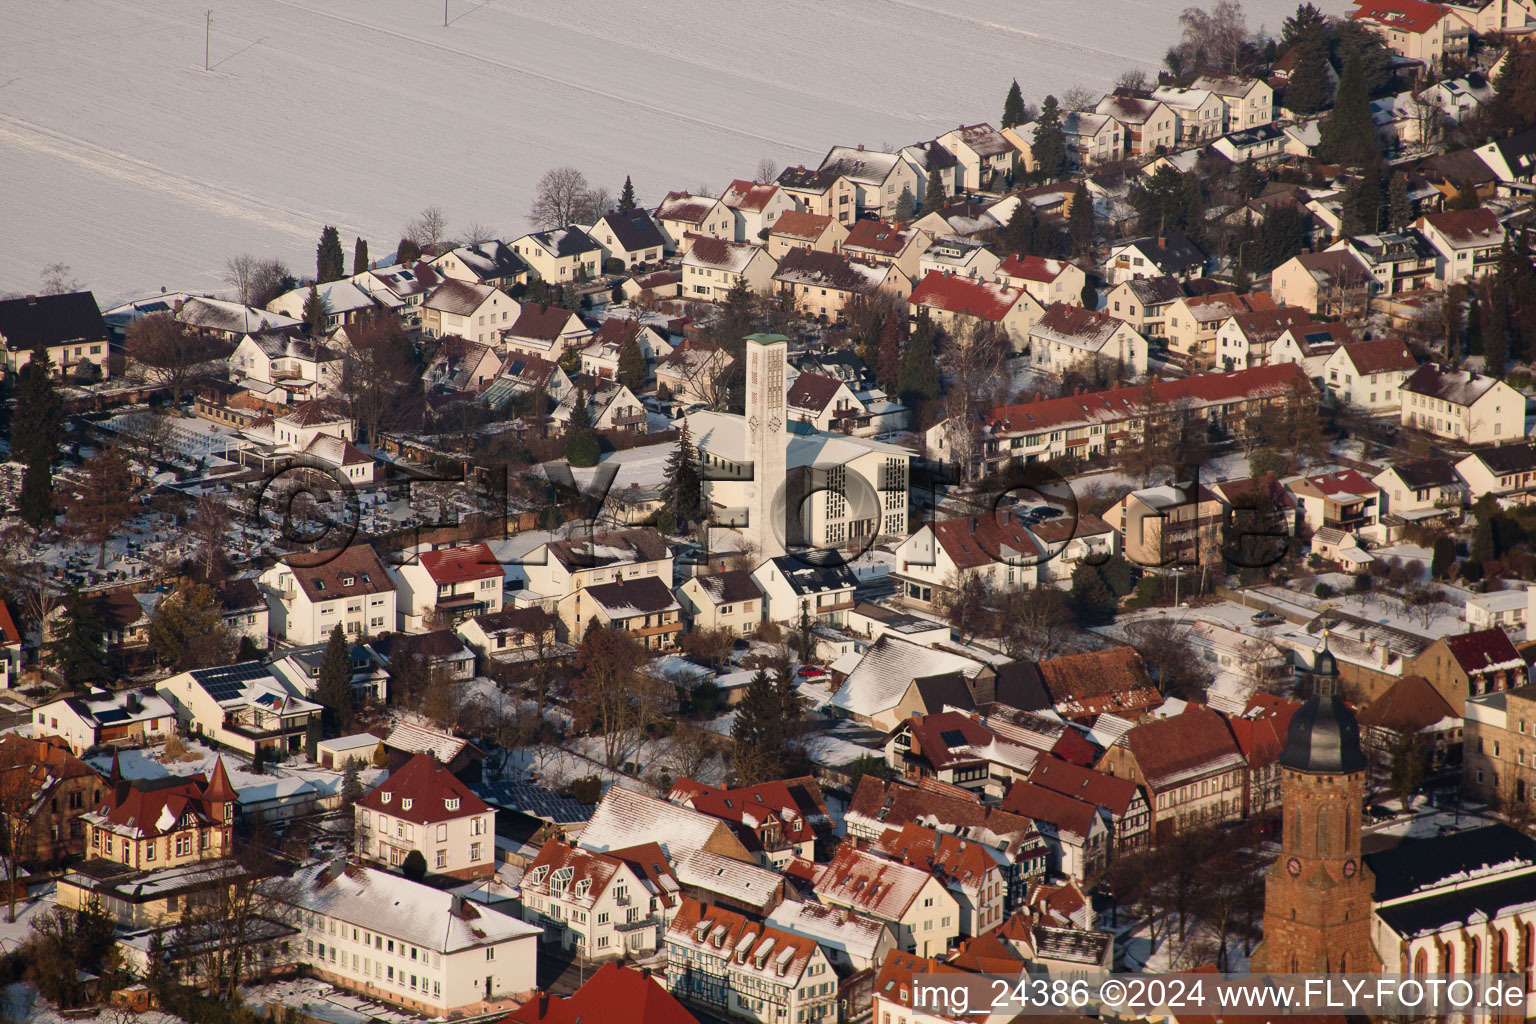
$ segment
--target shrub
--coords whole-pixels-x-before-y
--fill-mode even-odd
[[[623,259],[615,257],[608,257],[603,264],[603,272],[606,274],[623,274],[626,269]]]
[[[1333,596],[1334,592],[1334,588],[1329,584],[1325,582],[1318,582],[1313,590],[1316,597],[1325,599]]]

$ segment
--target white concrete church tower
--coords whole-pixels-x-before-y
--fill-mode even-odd
[[[787,525],[785,504],[787,432],[785,374],[788,339],[782,335],[758,333],[746,337],[747,387],[745,406],[747,433],[747,457],[753,465],[752,479],[748,485],[746,507],[748,519],[744,537],[756,548],[758,557],[764,559],[782,556]]]

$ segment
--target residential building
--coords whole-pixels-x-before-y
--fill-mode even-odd
[[[885,762],[894,774],[917,780],[928,779],[993,797],[1000,797],[1012,782],[1029,776],[1039,758],[1039,751],[1030,745],[993,732],[975,712],[943,711],[936,713],[914,715],[886,734],[884,746]],[[959,707],[971,705],[970,695],[962,678],[953,675],[936,680],[937,686],[950,688],[960,699]]]
[[[557,603],[558,613],[571,642],[577,643],[594,624],[624,633],[646,650],[670,650],[678,645],[684,629],[680,606],[664,579],[654,576],[603,583],[592,583],[574,591]]]
[[[1209,91],[1220,99],[1225,106],[1222,132],[1229,133],[1269,125],[1273,119],[1273,89],[1262,79],[1239,76],[1229,77],[1215,77],[1201,76],[1192,83],[1193,89]]]
[[[304,868],[297,873],[288,899],[297,911],[304,945],[299,960],[314,977],[371,999],[431,1017],[479,1014],[490,1003],[526,999],[536,987],[537,927],[451,892],[438,890],[381,869],[335,862]]]
[[[847,382],[815,372],[802,372],[796,375],[786,394],[786,415],[791,421],[804,422],[821,431],[834,431],[846,426],[849,433],[853,432],[851,422],[867,415],[866,407],[857,397]]]
[[[945,703],[961,705],[968,701],[971,707],[994,700],[996,671],[990,664],[955,652],[929,647],[887,634],[868,646],[857,664],[834,692],[831,702],[833,712],[888,732],[915,714],[943,712]]]
[[[432,260],[429,265],[434,272],[442,277],[496,288],[505,292],[527,283],[530,271],[526,262],[509,246],[500,240],[490,239],[459,246]]]
[[[948,236],[966,238],[997,230],[1004,224],[993,212],[994,206],[981,202],[966,200],[955,200],[945,205],[927,210],[914,223],[914,227],[934,237]]]
[[[1462,766],[1462,789],[1474,798],[1501,805],[1526,806],[1536,797],[1536,684],[1526,684],[1471,697],[1464,702],[1462,715],[1458,720],[1453,709],[1447,711],[1452,718],[1463,722]]]
[[[1234,316],[1257,309],[1273,308],[1274,302],[1266,292],[1239,295],[1233,291],[1179,297],[1168,308],[1166,320],[1167,347],[1170,357],[1188,368],[1207,370],[1225,368],[1218,342],[1219,328]]]
[[[807,615],[812,622],[836,626],[846,625],[848,611],[854,606],[853,594],[857,581],[852,571],[844,564],[813,565],[796,556],[780,556],[765,561],[752,571],[751,578],[764,597],[764,615],[767,620],[793,628]]]
[[[497,345],[501,331],[509,326],[519,313],[520,304],[504,292],[493,286],[449,278],[433,290],[422,302],[422,330],[426,337],[444,338],[454,336],[483,345]]]
[[[674,996],[736,1018],[757,1022],[802,1021],[811,1023],[837,1020],[838,979],[818,941],[754,922],[741,915],[686,898],[665,932],[668,987]]]
[[[1111,860],[1116,854],[1147,847],[1151,836],[1151,812],[1145,793],[1134,783],[1056,756],[1046,756],[1039,759],[1028,780],[1034,787],[1051,791],[1095,806],[1105,819],[1109,834],[1106,840],[1106,857]]]
[[[851,259],[842,252],[831,253],[798,247],[786,253],[773,276],[773,283],[779,293],[793,300],[795,309],[803,315],[820,318],[830,323],[842,320],[845,309],[861,298],[867,298],[883,293],[905,300],[911,291],[910,281],[894,266]]]
[[[1095,109],[1097,113],[1111,118],[1120,126],[1124,149],[1123,155],[1133,157],[1150,157],[1175,149],[1178,137],[1178,115],[1166,104],[1151,98],[1150,93],[1139,93],[1127,90],[1117,90],[1099,101]]]
[[[1218,326],[1215,342],[1215,366],[1231,371],[1263,365],[1269,362],[1275,342],[1289,329],[1307,327],[1313,323],[1311,314],[1303,309],[1287,307],[1268,309],[1246,309],[1236,312]]]
[[[64,697],[38,706],[31,711],[33,726],[32,735],[45,738],[57,738],[78,757],[99,746],[141,747],[160,743],[173,734],[176,718],[170,704],[160,697],[137,692],[111,693],[96,691],[84,697]]]
[[[1278,305],[1305,308],[1309,313],[1345,317],[1363,311],[1376,280],[1368,267],[1350,249],[1331,249],[1323,252],[1300,253],[1275,268],[1271,276],[1271,294]]]
[[[901,156],[917,170],[919,185],[915,198],[926,207],[931,201],[940,205],[949,196],[959,191],[961,170],[956,156],[935,139],[902,148]],[[937,171],[941,194],[930,196],[927,189],[930,175]],[[1009,136],[1011,129],[1004,129],[1002,134],[1012,142]]]
[[[1151,91],[1151,99],[1164,104],[1175,113],[1178,119],[1177,145],[1181,147],[1199,146],[1214,140],[1225,132],[1228,111],[1224,98],[1206,88],[1183,88],[1175,86],[1158,86]]]
[[[566,656],[572,653],[571,649],[556,640],[556,621],[542,609],[535,608],[507,608],[495,613],[477,615],[458,625],[457,632],[477,655],[494,662],[517,663]]]
[[[458,392],[473,395],[487,391],[502,372],[505,360],[496,345],[468,341],[456,335],[450,335],[443,338],[421,377],[422,384],[431,392],[445,393]]]
[[[1146,790],[1151,808],[1154,843],[1174,838],[1180,830],[1215,825],[1242,816],[1247,764],[1223,718],[1207,708],[1190,707],[1185,713],[1143,723],[1127,731],[1106,751],[1094,768],[1134,782]]]
[[[930,235],[914,227],[903,227],[881,219],[861,219],[854,224],[842,244],[842,253],[849,258],[873,264],[889,264],[897,269],[910,280],[919,278],[919,259],[932,240]]]
[[[1469,496],[1482,497],[1486,494],[1527,503],[1531,491],[1536,490],[1536,447],[1529,443],[1517,443],[1474,451],[1455,464],[1455,471]]]
[[[942,236],[934,239],[927,249],[919,256],[916,280],[922,280],[928,273],[936,271],[970,279],[985,280],[998,279],[1001,260],[999,256],[986,245],[978,241],[947,236]]]
[[[323,642],[337,624],[349,635],[365,636],[394,629],[397,621],[396,584],[388,569],[370,545],[360,544],[345,549],[291,554],[261,575],[259,581],[267,600],[273,636],[301,645]]]
[[[975,191],[995,189],[997,185],[1012,169],[1019,150],[1010,141],[988,123],[979,123],[972,125],[963,125],[939,136],[935,141],[955,157],[956,163],[956,185],[958,189]]]
[[[1383,295],[1396,295],[1423,290],[1434,285],[1437,262],[1437,254],[1422,237],[1413,233],[1383,233],[1342,238],[1329,247],[1334,250],[1347,249],[1370,271],[1375,281],[1374,292]]]
[[[1407,60],[1415,61],[1432,70],[1440,68],[1448,56],[1466,56],[1471,25],[1456,8],[1423,0],[1355,0],[1357,9],[1350,12],[1349,17],[1374,32],[1393,53]]]
[[[860,145],[856,147],[837,146],[830,149],[819,167],[820,174],[840,177],[854,185],[857,212],[861,215],[870,214],[887,219],[894,218],[902,191],[908,191],[915,200],[921,189],[916,169],[898,154],[872,151]]]
[[[806,248],[821,252],[836,253],[847,236],[849,229],[844,223],[828,215],[796,210],[783,213],[770,229],[767,241],[768,253],[774,260],[782,262],[792,249]]]
[[[348,279],[314,285],[314,290],[324,304],[326,312],[322,333],[327,334],[346,324],[355,323],[359,318],[381,308],[370,293]],[[310,286],[301,286],[285,293],[272,300],[266,307],[268,311],[284,315],[293,320],[303,320],[305,305],[311,293]]]
[[[673,342],[653,325],[636,318],[613,316],[603,321],[594,332],[591,343],[581,351],[581,371],[589,376],[612,379],[618,375],[621,350],[628,341],[634,340],[645,363],[647,376],[651,374],[655,364],[673,351]]]
[[[7,601],[0,597],[0,689],[9,689],[19,685],[23,674],[23,637],[20,630],[17,626]]]
[[[699,1024],[698,1020],[684,1008],[665,988],[662,980],[641,969],[606,962],[574,993],[568,996],[552,996],[545,992],[513,1011],[505,1019],[508,1024],[579,1024],[586,1022],[623,1019],[635,1024]]]
[[[831,862],[817,868],[812,889],[820,902],[850,910],[886,923],[893,930],[898,948],[925,956],[946,954],[960,935],[960,906],[941,879],[928,869],[898,863],[846,844],[840,847]]]
[[[897,547],[891,573],[897,588],[898,602],[931,613],[942,611],[957,590],[973,578],[989,590],[1008,591],[1037,584],[1039,565],[1046,560],[1046,552],[1026,524],[1008,510],[1000,509],[987,514],[925,523]]]
[[[763,617],[763,595],[749,573],[741,569],[694,576],[676,589],[675,594],[694,630],[723,630],[734,635],[749,636],[755,633]]]
[[[1384,338],[1341,345],[1324,363],[1326,385],[1336,398],[1352,407],[1374,413],[1399,413],[1401,400],[1399,389],[1403,382],[1418,366],[1404,343],[1398,338]]]
[[[1381,514],[1382,492],[1376,484],[1356,470],[1342,470],[1334,473],[1291,478],[1283,482],[1293,500],[1301,521],[1312,533],[1328,528],[1382,540],[1378,526]]]
[[[418,261],[413,264],[404,264],[366,269],[348,279],[368,294],[379,306],[391,310],[409,328],[420,328],[422,303],[427,295],[440,284],[443,276],[427,262]],[[480,281],[479,273],[487,273],[494,280],[497,273],[516,278],[516,270],[504,265],[487,249],[486,258],[482,261],[469,252],[455,268],[464,276],[460,279]],[[327,340],[338,347],[350,347],[356,325],[344,325]]]
[[[509,352],[556,362],[570,349],[583,347],[594,332],[576,314],[560,306],[530,302],[522,304],[509,325],[505,325],[499,336],[499,345]]]
[[[30,296],[0,300],[0,346],[7,375],[15,374],[30,361],[33,350],[40,345],[46,348],[55,373],[65,380],[74,378],[81,363],[92,363],[104,378],[111,376],[110,334],[92,292],[81,291],[56,295]]]
[[[813,170],[800,165],[783,170],[775,182],[795,200],[804,212],[825,216],[845,226],[853,224],[857,217],[859,187],[837,169]]]
[[[1256,691],[1250,698],[1240,714],[1224,714],[1226,722],[1246,762],[1247,771],[1244,785],[1242,815],[1245,819],[1280,810],[1282,805],[1282,786],[1280,758],[1287,746],[1290,723],[1301,706],[1299,702]],[[1249,637],[1249,648],[1262,672],[1289,673],[1292,667],[1289,658],[1275,657],[1276,648],[1253,643]]]
[[[780,216],[799,209],[797,202],[787,191],[772,183],[757,183],[740,179],[732,181],[721,197],[721,202],[732,211],[735,221],[734,241],[765,242]]]
[[[543,941],[553,943],[587,961],[653,954],[659,947],[661,931],[683,899],[681,888],[662,852],[653,843],[610,854],[581,850],[556,837],[545,842],[521,881],[524,920],[543,929]]]
[[[244,577],[226,580],[214,589],[226,627],[235,638],[249,638],[258,649],[265,649],[269,641],[269,612],[265,598],[253,578]],[[333,442],[356,451],[349,443],[330,435],[313,437],[307,447]],[[372,460],[363,455],[369,469],[373,465]]]
[[[1495,212],[1483,206],[1468,210],[1457,210],[1426,214],[1415,222],[1415,228],[1436,254],[1436,276],[1443,286],[1468,282],[1494,272],[1507,235]]]
[[[528,265],[534,276],[553,284],[563,284],[596,277],[600,273],[605,251],[601,244],[579,226],[571,225],[565,227],[533,232],[512,242],[513,251]]]
[[[1115,285],[1107,294],[1103,310],[1127,322],[1137,332],[1150,339],[1166,339],[1168,312],[1174,303],[1185,295],[1182,282],[1177,277],[1159,276],[1128,278]]]
[[[1062,304],[1081,307],[1083,303],[1082,297],[1087,278],[1083,270],[1071,262],[1028,255],[1010,255],[999,263],[993,276],[1000,282],[1023,289],[1030,294],[1041,307]]]
[[[757,244],[710,237],[691,238],[682,262],[683,295],[690,300],[722,303],[738,284],[757,294],[769,293],[778,265],[763,247]]]
[[[279,333],[261,333],[244,336],[227,360],[233,381],[248,390],[259,391],[279,405],[323,397],[340,385],[344,363],[341,353],[323,344]]]
[[[683,192],[669,192],[657,209],[655,219],[667,241],[667,252],[686,255],[697,236],[724,241],[734,240],[735,234],[735,218],[733,212],[719,200],[708,196],[696,196]]]
[[[670,583],[673,573],[673,556],[663,537],[652,528],[603,532],[584,539],[553,540],[537,546],[521,563],[532,597],[553,602],[594,584],[653,576]]]
[[[606,791],[580,835],[578,844],[584,849],[611,854],[648,844],[655,844],[672,864],[679,865],[701,851],[752,868],[756,860],[729,824],[719,818],[617,784]]]
[[[420,753],[389,774],[353,808],[360,858],[382,865],[398,869],[412,851],[420,852],[429,873],[463,879],[487,877],[495,872],[495,811],[430,754]]]
[[[1525,400],[1522,394],[1497,378],[1428,362],[1406,377],[1400,387],[1402,426],[1421,430],[1440,438],[1470,445],[1498,443],[1525,436]]]
[[[1526,685],[1529,680],[1528,666],[1504,629],[1491,628],[1437,639],[1404,666],[1405,673],[1423,676],[1457,714],[1463,714],[1469,698],[1515,689]]]
[[[1412,521],[1459,514],[1464,498],[1470,493],[1455,462],[1448,458],[1429,458],[1389,467],[1371,479],[1381,492],[1381,515],[1391,514]]]
[[[10,819],[6,824],[17,862],[30,868],[52,864],[66,857],[83,857],[87,851],[85,813],[101,805],[105,783],[101,776],[56,738],[35,739],[14,733],[0,734],[0,783],[7,797],[0,809],[0,818]]]
[[[1477,154],[1497,176],[1500,182],[1511,184],[1530,184],[1536,168],[1533,156],[1536,152],[1536,130],[1527,129],[1504,138],[1494,140],[1476,149]],[[1447,118],[1458,122],[1493,97],[1491,85],[1487,79],[1474,73],[1466,78],[1439,83],[1425,91],[1425,101],[1436,103]],[[1518,3],[1510,5],[1536,18],[1536,12],[1530,12]],[[1499,6],[1497,2],[1488,4],[1490,8]]]
[[[1196,482],[1192,484],[1178,483],[1140,489],[1127,494],[1107,510],[1103,518],[1118,533],[1121,551],[1127,559],[1140,566],[1196,565],[1208,560],[1221,542],[1223,525],[1225,520],[1223,503],[1215,493]]]
[[[812,775],[728,789],[716,787],[685,777],[674,782],[668,801],[723,820],[760,865],[780,871],[789,860],[796,857],[813,861],[834,841],[832,822],[820,786]]]
[[[1106,313],[1088,310],[1079,305],[1069,305],[1057,303],[1046,309],[1029,329],[1029,356],[1033,365],[1047,372],[1062,374],[1100,360],[1119,365],[1121,376],[1139,376],[1146,373],[1148,364],[1148,342],[1126,322]]]
[[[817,903],[786,900],[765,920],[766,924],[785,932],[816,941],[840,975],[877,968],[888,953],[896,948],[895,938],[888,924],[844,908]]]
[[[85,827],[84,844],[88,857],[105,859],[142,871],[216,860],[231,854],[236,794],[220,757],[210,778],[202,773],[183,776],[172,775],[154,779],[124,780],[118,773],[115,758],[113,775],[103,788],[103,800],[79,816]]]
[[[648,211],[636,209],[626,212],[615,211],[604,214],[587,231],[588,236],[602,247],[605,260],[618,259],[630,270],[640,265],[657,263],[662,259],[666,246],[666,238]]]
[[[322,706],[292,695],[267,665],[254,661],[203,669],[195,669],[172,676],[157,686],[157,693],[174,707],[179,727],[193,735],[253,756],[258,747],[275,754],[295,754],[303,748],[311,719],[320,718]]]
[[[1027,780],[1019,780],[1010,785],[1001,805],[1004,810],[1031,818],[1040,830],[1051,852],[1051,873],[1079,882],[1095,877],[1106,868],[1113,837],[1106,818],[1093,803],[1037,785]]]
[[[929,871],[942,881],[960,909],[960,934],[972,937],[989,932],[1001,925],[1006,914],[1008,876],[1006,856],[983,844],[970,843],[952,834],[912,823],[887,830],[872,848],[872,852],[910,866]]]
[[[397,593],[399,629],[406,632],[419,632],[431,628],[452,627],[464,618],[499,611],[502,605],[504,570],[487,545],[483,543],[461,547],[419,551],[398,567]]]
[[[1182,234],[1172,233],[1165,236],[1139,238],[1111,245],[1103,267],[1105,281],[1112,286],[1138,278],[1168,276],[1185,282],[1202,276],[1207,262],[1206,256]]]
[[[989,328],[1001,331],[1007,338],[1014,352],[1021,352],[1028,348],[1030,331],[1044,311],[1040,303],[1025,289],[1001,283],[981,281],[930,271],[914,288],[908,300],[913,317],[925,308],[935,324],[950,331],[972,330]]]
[[[735,359],[723,349],[705,340],[689,340],[674,348],[673,352],[655,365],[655,375],[657,390],[664,386],[675,398],[685,403],[713,403],[719,399],[721,383]]]

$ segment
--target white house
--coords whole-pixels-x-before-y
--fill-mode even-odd
[[[1500,443],[1525,436],[1525,398],[1520,392],[1498,379],[1474,372],[1427,363],[1419,367],[1401,385],[1401,424],[1444,438],[1469,444]]]
[[[860,214],[872,213],[884,219],[893,219],[903,189],[909,190],[915,199],[921,190],[918,175],[912,164],[896,153],[877,152],[860,145],[856,147],[838,146],[831,148],[820,164],[820,175],[842,177],[856,188],[855,204]]]
[[[467,617],[498,612],[502,608],[504,569],[487,545],[481,544],[421,551],[398,567],[397,610],[401,631],[416,632],[451,624]]]
[[[593,333],[577,314],[560,306],[526,301],[514,315],[512,323],[504,328],[500,335],[501,345],[509,352],[556,362],[571,348],[584,346]]]
[[[848,611],[854,606],[853,593],[858,580],[846,565],[812,566],[790,555],[766,560],[751,572],[751,579],[763,595],[765,619],[793,627],[806,615],[812,622],[839,626],[846,625]]]
[[[426,337],[456,336],[484,345],[496,345],[500,333],[517,318],[521,306],[511,296],[492,286],[449,278],[431,292],[422,304],[422,329]]]
[[[1392,514],[1411,521],[1442,516],[1459,512],[1468,488],[1458,473],[1455,462],[1447,458],[1430,458],[1388,467],[1371,479],[1383,493],[1382,506],[1383,514]]]
[[[521,284],[526,284],[530,272],[527,263],[507,244],[499,240],[490,240],[458,246],[430,262],[431,269],[442,277],[497,288],[507,292]]]
[[[647,211],[637,209],[626,213],[610,212],[598,219],[587,232],[591,239],[601,246],[606,259],[618,259],[628,268],[658,262],[664,254],[666,241],[660,229]]]
[[[741,281],[752,293],[765,294],[772,290],[772,281],[779,265],[762,246],[746,242],[738,242],[707,237],[692,238],[682,264],[684,298],[713,302],[723,302],[734,287]]]
[[[786,190],[773,183],[756,183],[740,179],[732,181],[720,198],[722,203],[733,212],[735,220],[734,241],[763,242],[781,215],[799,209],[794,197]]]
[[[899,949],[922,956],[945,955],[960,935],[960,906],[941,880],[922,868],[900,864],[844,843],[831,862],[818,868],[812,887],[819,902],[846,908],[890,925]]]
[[[747,571],[735,570],[691,577],[675,590],[675,594],[694,630],[723,630],[736,635],[748,636],[754,633],[763,617],[764,601],[761,590]]]
[[[1261,78],[1237,77],[1211,77],[1201,76],[1192,83],[1193,90],[1206,90],[1219,98],[1224,104],[1223,132],[1230,133],[1270,124],[1273,119],[1273,88]]]
[[[31,712],[32,734],[37,737],[57,737],[63,740],[77,757],[98,746],[145,746],[162,742],[175,732],[176,717],[172,706],[162,697],[131,692],[116,694],[94,691],[84,697],[64,697],[38,706]]]
[[[157,685],[157,693],[174,708],[179,726],[189,734],[254,756],[257,747],[284,756],[301,752],[311,718],[319,718],[322,706],[293,695],[268,666],[258,661],[182,672]]]
[[[695,196],[687,192],[669,192],[657,209],[655,218],[667,242],[667,251],[685,255],[693,243],[693,237],[704,237],[722,240],[733,240],[735,236],[735,214],[719,200],[708,196]]]
[[[1492,272],[1496,265],[1506,236],[1504,228],[1493,211],[1482,206],[1473,209],[1449,211],[1424,215],[1415,222],[1415,228],[1437,255],[1436,275],[1443,285],[1463,283]]]
[[[663,537],[653,529],[642,528],[597,534],[586,538],[554,540],[539,545],[520,561],[530,593],[519,597],[524,600],[545,600],[552,610],[555,601],[590,585],[654,576],[670,584],[673,578],[673,556]]]
[[[995,279],[1012,286],[1024,289],[1044,308],[1057,303],[1081,306],[1083,289],[1086,283],[1086,274],[1081,268],[1067,261],[1028,255],[1011,255],[996,266]]]
[[[683,901],[681,887],[665,857],[655,845],[642,845],[615,853],[600,853],[576,848],[557,837],[546,841],[521,881],[524,920],[542,927],[547,942],[558,942],[563,949],[587,960],[603,960],[654,953],[659,947],[661,931]]]
[[[1106,313],[1088,310],[1079,305],[1069,305],[1057,303],[1046,309],[1029,330],[1029,358],[1034,366],[1047,372],[1061,374],[1083,363],[1101,359],[1118,362],[1128,376],[1139,376],[1146,373],[1148,364],[1148,342],[1126,322]]]
[[[483,801],[429,753],[418,753],[392,772],[353,807],[360,858],[398,869],[412,852],[421,852],[428,873],[462,879],[487,877],[495,872],[495,809]]]
[[[394,630],[397,620],[396,583],[382,561],[370,545],[360,544],[344,549],[290,555],[258,577],[267,601],[273,636],[301,645],[324,641],[338,623],[346,634],[360,636]]]
[[[1213,140],[1224,133],[1227,115],[1227,106],[1222,97],[1207,89],[1170,86],[1159,86],[1152,91],[1151,98],[1164,104],[1176,114],[1179,120],[1177,144],[1181,146],[1196,146]]]
[[[1456,472],[1474,500],[1485,495],[1505,496],[1526,495],[1536,488],[1536,447],[1529,443],[1516,443],[1481,449],[1466,456],[1456,463]]]
[[[895,551],[895,561],[890,574],[897,587],[897,599],[904,604],[930,612],[940,611],[949,595],[968,578],[978,578],[988,589],[1005,591],[1036,585],[1038,568],[1046,553],[1024,523],[1005,511],[927,523],[901,543]]]
[[[536,988],[537,927],[450,892],[439,890],[384,870],[338,862],[299,869],[284,896],[296,908],[303,949],[297,957],[316,977],[374,1000],[399,1006],[421,1015],[438,1018],[479,1012],[487,1002],[525,1000]]]
[[[1323,363],[1325,384],[1338,400],[1371,413],[1399,413],[1401,399],[1400,389],[1404,380],[1418,367],[1403,341],[1394,337],[1342,344]]]
[[[282,334],[251,334],[242,338],[227,360],[231,378],[238,383],[254,381],[276,390],[276,402],[302,401],[321,397],[338,387],[342,376],[342,356],[325,345]]]
[[[342,279],[315,286],[315,290],[326,307],[326,319],[323,329],[327,334],[341,325],[354,322],[362,313],[380,308],[378,304],[368,292],[350,280]],[[307,285],[285,292],[267,304],[267,310],[298,320],[304,320],[304,307],[312,290]]]
[[[962,125],[939,136],[935,141],[953,155],[957,163],[956,174],[956,186],[963,190],[981,190],[989,187],[995,178],[1003,178],[1012,168],[1019,151],[1005,136],[986,122],[970,125]]]
[[[526,262],[536,276],[548,282],[561,284],[594,277],[600,272],[604,248],[580,226],[571,226],[530,233],[514,241],[512,245],[514,252]]]
[[[1104,278],[1109,285],[1116,285],[1131,279],[1164,276],[1186,281],[1203,276],[1207,261],[1205,255],[1182,234],[1172,233],[1165,236],[1134,239],[1112,245],[1103,266]]]

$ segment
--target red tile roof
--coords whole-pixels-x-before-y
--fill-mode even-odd
[[[1156,720],[1134,727],[1124,735],[1123,741],[1130,751],[1147,782],[1154,790],[1177,785],[1208,770],[1242,761],[1242,754],[1224,720],[1208,708],[1193,708],[1183,714]]]
[[[567,997],[540,995],[514,1010],[503,1020],[508,1024],[598,1024],[605,1021],[623,1021],[627,1024],[698,1024],[697,1020],[667,990],[659,979],[642,970],[610,962],[605,964],[574,993]]]
[[[1507,633],[1497,627],[1445,638],[1451,655],[1468,675],[1511,667],[1517,662],[1524,663]]]
[[[1494,212],[1482,206],[1468,210],[1447,211],[1427,215],[1422,219],[1450,241],[1467,245],[1496,244],[1504,232]]]
[[[546,304],[529,302],[522,304],[518,317],[509,329],[512,336],[548,341],[552,341],[560,337],[567,327],[574,314],[565,308]]]
[[[1373,726],[1396,731],[1406,731],[1416,733],[1446,719],[1460,717],[1423,675],[1410,675],[1398,680],[1384,693],[1355,715],[1361,727]]]
[[[0,646],[14,646],[22,643],[22,637],[15,623],[6,601],[0,598]]]
[[[989,872],[998,867],[997,861],[979,844],[969,843],[958,837],[913,823],[907,823],[901,827],[887,830],[872,848],[877,853],[932,873],[948,886],[953,884],[973,889],[982,884]]]
[[[361,806],[375,812],[425,825],[486,813],[489,807],[451,772],[429,754],[419,753],[389,775],[359,802]],[[453,810],[448,807],[450,802],[457,802]]]
[[[395,591],[395,583],[386,566],[371,546],[359,544],[345,549],[291,554],[284,559],[296,581],[312,602],[321,602],[357,595],[389,593]]]
[[[774,184],[760,184],[744,180],[738,179],[732,181],[720,199],[727,207],[750,212],[761,212],[780,189]]]
[[[1001,805],[1005,810],[1028,817],[1037,822],[1054,826],[1058,832],[1069,834],[1081,841],[1086,841],[1091,834],[1094,818],[1099,814],[1096,805],[1069,795],[1063,794],[1028,781],[1019,780],[1011,785]]]
[[[696,224],[702,222],[713,210],[716,200],[709,197],[696,197],[686,192],[670,192],[659,206],[657,213],[657,219]]]
[[[174,831],[182,820],[188,816],[205,824],[220,824],[224,823],[223,804],[234,800],[234,794],[223,771],[221,757],[216,768],[216,778],[222,775],[222,783],[216,786],[202,773],[179,777],[125,781],[107,792],[105,800],[94,810],[104,826],[115,832],[128,834],[140,838],[150,838]]]
[[[1266,694],[1256,694],[1242,715],[1225,716],[1236,743],[1251,767],[1261,767],[1270,765],[1277,761],[1287,743],[1290,720],[1301,704],[1295,701]]]
[[[1394,371],[1413,371],[1418,365],[1402,341],[1393,337],[1347,344],[1342,346],[1344,352],[1359,374],[1370,374]]]
[[[976,281],[931,269],[912,292],[909,301],[912,306],[930,306],[950,313],[974,316],[993,321],[1001,321],[1015,306],[1025,294],[1024,289],[1000,284]]]
[[[463,547],[438,549],[420,554],[419,560],[434,581],[441,585],[481,579],[493,579],[503,577],[504,571],[487,544],[481,543]]]
[[[802,211],[785,211],[775,222],[770,231],[770,235],[778,235],[808,241],[815,241],[835,221],[829,216]]]
[[[804,372],[797,376],[786,397],[786,403],[790,408],[807,410],[819,413],[831,402],[842,385],[841,381],[818,373]]]
[[[900,254],[916,234],[914,229],[902,229],[884,220],[868,219],[855,222],[843,244],[845,250],[850,248],[893,256]]]
[[[1426,32],[1448,13],[1441,5],[1420,0],[1356,0],[1358,9],[1349,14],[1352,19],[1371,20],[1393,29],[1419,34]]]
[[[1029,780],[1036,785],[1104,808],[1117,816],[1125,814],[1134,799],[1137,789],[1134,783],[1055,757],[1044,757],[1038,763]]]
[[[1044,258],[1032,255],[1010,255],[999,265],[999,273],[1009,277],[1025,279],[1048,284],[1052,282],[1072,264],[1066,261]]]
[[[1329,474],[1305,477],[1305,482],[1311,485],[1328,497],[1336,498],[1341,495],[1351,497],[1370,496],[1379,494],[1380,488],[1356,470],[1344,470]]]
[[[831,834],[831,822],[821,790],[814,777],[805,776],[733,789],[718,788],[686,778],[677,781],[668,797],[670,801],[743,827],[735,830],[740,837],[743,828],[757,836],[759,831],[777,823],[784,838],[793,843],[811,842]]]
[[[1010,514],[999,513],[945,520],[931,524],[935,539],[959,569],[973,568],[1011,559],[1013,564],[1030,561],[1044,553],[1026,528]]]

